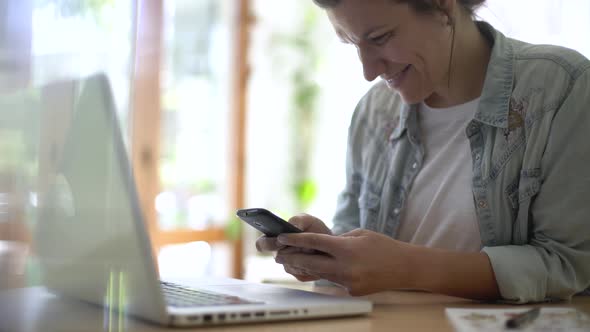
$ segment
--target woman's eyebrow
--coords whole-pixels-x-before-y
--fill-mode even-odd
[[[367,30],[362,36],[362,40],[366,40],[370,39],[370,35],[374,33],[379,30],[383,29],[387,27],[387,25],[380,25]],[[336,31],[337,36],[342,43],[350,44],[351,43],[356,43],[350,39],[343,31],[339,30]]]

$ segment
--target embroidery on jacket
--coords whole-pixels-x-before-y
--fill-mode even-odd
[[[504,129],[503,132],[505,138],[508,143],[512,140],[513,132],[524,127],[526,114],[528,106],[528,99],[523,99],[517,100],[513,97],[511,97],[509,105],[508,124],[508,128]]]

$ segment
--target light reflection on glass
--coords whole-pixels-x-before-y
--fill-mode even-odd
[[[109,276],[107,288],[104,301],[103,330],[110,332],[118,331],[117,332],[125,331],[126,327],[126,317],[127,295],[126,291],[127,287],[127,281],[125,272],[111,269]]]

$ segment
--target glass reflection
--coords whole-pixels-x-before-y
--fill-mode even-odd
[[[137,314],[163,323],[163,302],[159,292],[158,278],[151,254],[151,248],[140,210],[129,163],[116,117],[109,83],[104,75],[96,75],[87,79],[66,82],[58,86],[72,92],[72,108],[61,117],[52,116],[64,127],[65,136],[50,141],[52,155],[46,168],[46,188],[40,189],[39,224],[36,228],[35,246],[38,250],[42,282],[50,290],[66,297],[106,306],[110,324],[113,320],[113,312]]]
[[[0,289],[5,288],[23,287],[29,283],[27,271],[29,266],[27,260],[30,250],[31,239],[30,230],[35,225],[36,215],[36,207],[31,203],[36,203],[37,191],[37,176],[38,172],[37,155],[39,141],[40,95],[38,91],[32,90],[22,91],[0,94],[0,108],[2,116],[0,120],[0,266]]]
[[[96,6],[67,12],[62,11],[65,1],[18,1],[0,1],[0,115],[0,330],[20,331],[43,330],[60,330],[59,325],[67,321],[66,316],[59,319],[44,319],[45,311],[40,312],[39,322],[29,316],[27,308],[38,300],[54,301],[49,295],[40,298],[27,296],[34,287],[19,293],[21,287],[44,285],[58,293],[106,305],[104,323],[87,321],[91,328],[112,331],[126,329],[124,315],[135,310],[150,310],[158,305],[158,301],[147,297],[147,306],[129,301],[129,295],[146,286],[144,282],[136,282],[133,287],[127,287],[133,280],[148,274],[135,263],[139,249],[137,241],[124,241],[125,237],[136,236],[125,210],[96,198],[109,196],[115,201],[122,182],[113,170],[116,159],[108,154],[113,152],[113,129],[118,127],[118,123],[100,125],[100,118],[94,118],[110,99],[94,94],[82,95],[83,87],[74,80],[100,70],[109,74],[111,83],[118,87],[115,100],[122,115],[127,113],[130,67],[131,1],[95,1]],[[92,178],[103,186],[79,190],[73,182],[83,178]],[[68,162],[85,160],[86,164],[72,165],[80,171],[67,172]],[[82,113],[90,116],[84,124],[74,125]],[[98,22],[103,11],[108,11],[109,22]],[[76,138],[84,130],[92,142]],[[76,309],[86,307],[82,302],[77,302]],[[99,210],[112,208],[110,215]],[[95,164],[89,155],[100,159]],[[41,321],[53,323],[39,326]],[[121,206],[128,203],[120,199]]]
[[[125,272],[112,270],[109,275],[109,280],[105,296],[104,303],[103,327],[104,331],[126,331],[126,310],[128,302],[127,295],[127,280]]]

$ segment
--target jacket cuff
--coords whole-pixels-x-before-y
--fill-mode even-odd
[[[547,283],[546,277],[547,273],[546,267],[541,258],[534,248],[527,246],[499,246],[495,247],[485,247],[481,250],[488,255],[491,263],[503,302],[518,303],[522,303],[546,301]]]

